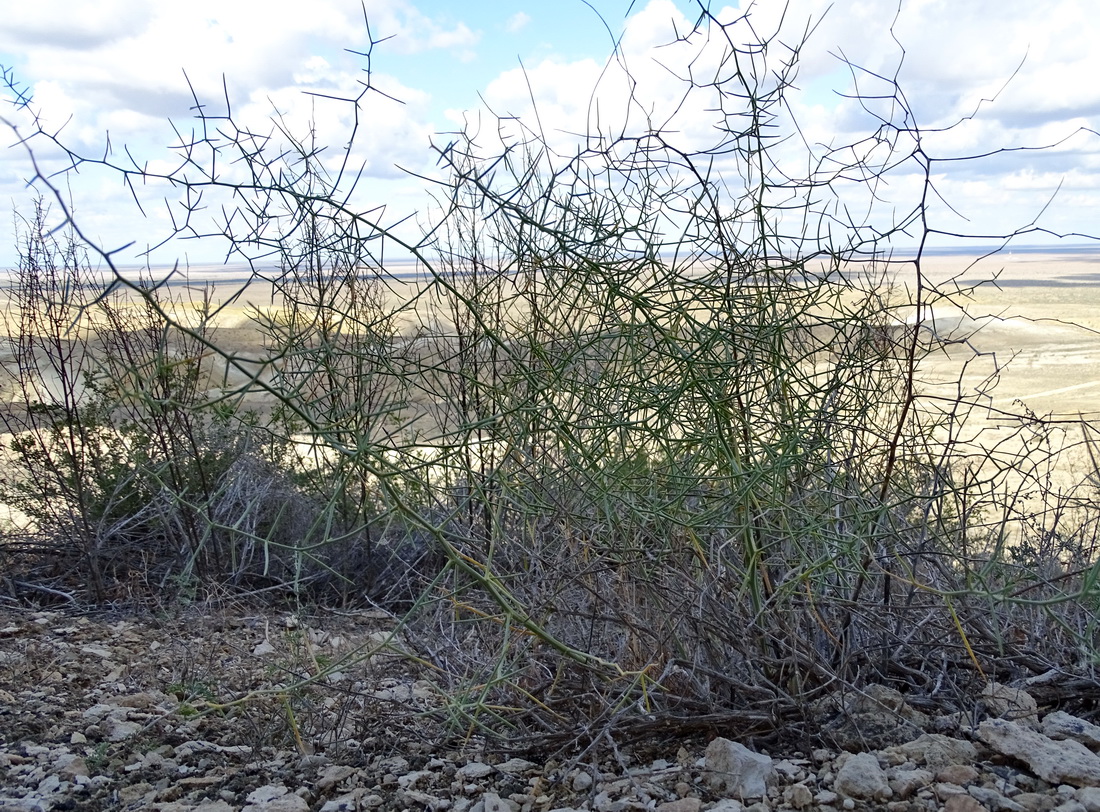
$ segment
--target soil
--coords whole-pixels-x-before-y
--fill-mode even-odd
[[[1003,810],[1031,812],[1100,810],[1100,790],[1090,788],[1091,776],[1071,787],[1040,780],[1021,763],[984,746],[959,717],[930,719],[904,705],[896,692],[881,688],[863,695],[864,708],[891,706],[893,725],[875,717],[858,733],[901,731],[918,719],[925,730],[951,731],[929,735],[914,728],[897,747],[880,741],[869,764],[879,787],[860,799],[854,757],[838,750],[756,754],[770,773],[765,796],[738,800],[716,787],[708,742],[686,739],[612,750],[602,761],[578,751],[532,760],[482,749],[475,740],[448,735],[441,692],[428,669],[394,653],[402,643],[393,617],[382,611],[290,613],[261,610],[196,607],[171,613],[133,615],[26,608],[0,605],[0,810],[158,810],[164,812],[321,812],[404,809],[438,812],[550,812],[556,810],[691,812],[886,809],[892,812]],[[942,758],[944,752],[964,753],[963,761]]]
[[[2,608],[0,612],[0,809],[39,807],[13,805],[18,798],[36,798],[52,809],[188,809],[202,801],[244,803],[252,792],[271,786],[310,787],[310,804],[336,792],[334,764],[362,769],[400,753],[415,755],[433,723],[416,720],[416,713],[430,710],[438,696],[399,658],[384,649],[395,625],[387,612],[328,613],[310,617],[195,608],[172,616],[120,616]]]

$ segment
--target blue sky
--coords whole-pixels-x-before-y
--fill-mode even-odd
[[[185,5],[161,0],[107,0],[78,4],[65,0],[12,4],[0,29],[0,61],[31,91],[36,109],[77,151],[102,154],[107,136],[155,168],[170,165],[171,120],[189,126],[187,75],[204,100],[218,101],[224,76],[237,117],[260,126],[276,107],[302,132],[312,116],[322,137],[338,144],[350,120],[346,106],[313,102],[303,91],[354,94],[364,64],[343,49],[363,50],[367,42],[361,0],[311,0],[307,14],[297,0],[193,0]],[[376,99],[364,110],[364,128],[355,157],[366,165],[362,206],[385,204],[394,217],[426,208],[423,186],[395,166],[428,175],[435,170],[429,143],[477,114],[484,101],[496,112],[532,121],[535,113],[565,149],[567,132],[585,128],[594,92],[607,110],[614,110],[621,76],[603,71],[614,37],[623,37],[623,52],[657,116],[672,114],[682,89],[669,70],[684,70],[687,51],[658,47],[695,23],[700,5],[689,0],[502,0],[457,3],[444,0],[365,0],[373,35],[393,37],[375,49],[373,82],[405,104]],[[838,144],[867,135],[870,123],[857,106],[836,94],[851,89],[839,53],[873,70],[893,73],[902,54],[890,30],[906,47],[901,82],[925,127],[965,122],[947,134],[931,137],[928,145],[944,156],[1054,143],[1083,127],[1100,128],[1100,21],[1087,0],[1060,0],[1040,6],[1023,0],[904,0],[899,14],[897,0],[844,0],[827,9],[826,0],[764,0],[755,4],[710,4],[715,16],[728,21],[747,13],[758,32],[780,31],[781,42],[796,42],[809,20],[823,20],[803,51],[797,92],[792,93],[792,109],[810,140]],[[1078,134],[1051,152],[1002,154],[970,164],[945,165],[938,183],[968,221],[944,215],[944,227],[999,234],[1029,223],[1060,184],[1062,189],[1041,223],[1057,231],[1100,232],[1100,137]],[[107,246],[153,243],[165,235],[168,223],[161,202],[140,218],[115,177],[88,170],[70,183],[77,215],[89,234]],[[0,158],[0,198],[5,208],[26,206],[29,167],[19,149],[7,149]],[[713,134],[714,111],[703,101],[676,110],[675,124],[690,146]],[[170,246],[156,261],[216,259],[220,249],[191,244]],[[903,208],[920,187],[917,177],[898,176],[888,192]],[[0,265],[12,262],[11,240],[0,238]],[[3,115],[27,130],[9,106]],[[1001,87],[1023,60],[1023,65],[1007,89]],[[165,190],[148,189],[153,204]]]

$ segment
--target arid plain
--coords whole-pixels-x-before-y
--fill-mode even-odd
[[[1082,421],[1100,421],[1100,250],[1005,250],[989,256],[946,254],[925,256],[921,262],[925,306],[918,315],[927,337],[942,347],[920,361],[916,386],[932,409],[938,401],[959,412],[952,403],[961,398],[967,405],[966,440],[988,448],[1019,429],[1021,414],[1050,420],[1062,437],[1056,443],[1079,447],[1072,456],[1079,464],[1090,465],[1085,448],[1079,444],[1084,432]],[[212,386],[229,392],[247,382],[248,358],[264,357],[264,342],[256,315],[279,311],[270,283],[252,281],[230,270],[199,266],[183,281],[173,282],[168,298],[177,302],[172,308],[184,321],[194,319],[193,303],[200,302],[205,294],[217,309],[212,339],[219,349],[238,356],[237,368]],[[419,286],[408,273],[388,281],[388,307],[399,307],[398,330],[410,328],[422,315],[416,305],[400,307],[415,298]],[[899,262],[885,273],[898,290],[894,301],[911,301],[916,278],[912,262]],[[919,318],[915,308],[896,310],[898,324]],[[262,409],[263,395],[246,398]],[[4,365],[11,371],[13,357],[5,352]],[[901,329],[893,334],[899,345],[905,341]],[[12,307],[6,313],[11,330]]]
[[[1019,411],[1021,404],[1039,417],[1100,419],[1100,251],[1004,251],[985,257],[963,254],[925,256],[920,266],[929,288],[923,296],[929,306],[921,313],[922,324],[947,342],[944,349],[923,360],[921,382],[928,393],[946,385],[954,393],[961,373],[965,390],[988,392],[974,402],[989,404],[994,410]],[[269,285],[250,285],[221,315],[218,337],[229,347],[246,353],[260,346],[247,314],[273,306]],[[913,264],[901,262],[892,273],[896,287],[914,285]],[[413,282],[391,282],[392,301],[397,302],[414,294]],[[240,280],[232,284],[215,282],[215,301],[240,288]],[[217,274],[199,275],[199,281],[216,280]],[[996,378],[993,387],[986,380]]]

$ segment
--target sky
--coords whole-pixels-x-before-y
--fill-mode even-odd
[[[262,131],[276,111],[287,128],[300,136],[313,128],[335,161],[354,121],[354,107],[320,97],[354,97],[363,87],[366,50],[372,38],[370,83],[382,92],[364,98],[351,159],[363,172],[352,202],[366,212],[385,206],[384,220],[415,229],[432,207],[425,191],[441,173],[431,144],[445,145],[462,126],[478,130],[481,143],[491,144],[497,116],[506,116],[506,127],[541,128],[549,144],[565,155],[575,148],[576,132],[658,123],[685,149],[704,149],[717,139],[714,97],[699,91],[684,99],[684,75],[716,70],[721,36],[669,44],[692,31],[700,13],[699,0],[313,0],[307,6],[287,0],[99,0],[95,3],[38,0],[7,4],[0,32],[0,63],[28,97],[44,125],[80,155],[132,158],[156,171],[179,164],[171,146],[195,126],[191,88],[212,114],[224,110],[227,95],[237,123]],[[876,125],[852,98],[852,73],[841,58],[860,66],[863,92],[882,91],[872,74],[897,77],[934,158],[992,154],[974,161],[934,163],[935,188],[952,205],[931,204],[935,229],[979,235],[981,245],[1035,222],[1057,233],[1100,234],[1100,116],[1100,19],[1085,0],[900,0],[763,0],[739,5],[708,4],[714,19],[729,23],[730,41],[741,46],[755,37],[773,37],[773,59],[799,44],[799,70],[788,95],[789,111],[812,153],[867,138]],[[114,257],[120,263],[139,262],[141,250],[167,237],[179,191],[154,184],[138,188],[143,214],[117,174],[86,165],[62,182],[84,234],[109,250],[133,243]],[[34,172],[18,139],[32,131],[26,112],[4,102],[0,116],[12,126],[0,127],[0,199],[7,228],[0,229],[0,268],[14,263],[14,211],[27,212]],[[878,191],[877,218],[908,210],[921,195],[923,177],[903,165]],[[153,264],[219,262],[226,246],[215,241],[174,241],[154,253]],[[776,148],[784,166],[806,164],[806,148],[797,139]],[[41,166],[51,172],[64,164],[44,142],[34,141]],[[637,84],[635,107],[625,107],[624,63]],[[1043,242],[1042,234],[1023,234],[1020,244]],[[933,237],[932,245],[958,244],[952,237]],[[852,197],[856,219],[866,200]]]

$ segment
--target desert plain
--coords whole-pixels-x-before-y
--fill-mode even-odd
[[[939,385],[954,386],[960,372],[965,386],[985,392],[979,400],[996,410],[1015,411],[1022,405],[1040,417],[1059,419],[1100,419],[1100,250],[1083,249],[1002,251],[991,256],[961,253],[926,256],[921,260],[921,272],[932,286],[925,295],[929,305],[922,314],[923,325],[948,341],[945,348],[924,360],[922,380],[929,392]],[[262,348],[250,314],[274,307],[270,285],[253,283],[242,289],[242,280],[220,281],[216,271],[192,277],[192,283],[213,284],[213,300],[222,302],[240,292],[219,314],[219,342],[244,354]],[[403,301],[415,293],[414,283],[405,277],[387,285],[393,302]],[[892,272],[895,286],[913,288],[913,265],[902,263]],[[997,380],[994,386],[983,383],[992,376]]]
[[[965,443],[972,443],[979,454],[995,445],[1011,447],[1024,415],[1041,419],[1054,427],[1055,444],[1073,451],[1063,456],[1078,481],[1096,469],[1081,441],[1089,421],[1100,420],[1100,250],[1085,247],[1075,250],[1005,249],[994,254],[938,253],[922,257],[923,309],[903,308],[896,311],[898,322],[918,320],[939,348],[920,361],[916,387],[933,409],[961,398],[966,404]],[[223,379],[210,385],[228,392],[247,384],[250,358],[263,358],[266,353],[259,322],[282,308],[269,281],[253,279],[237,269],[198,265],[185,277],[174,277],[168,288],[174,316],[182,322],[192,321],[197,304],[205,298],[215,307],[213,342],[221,352],[236,356],[235,368],[223,369]],[[396,311],[398,331],[409,331],[425,316],[417,301],[424,288],[409,266],[387,280],[384,307]],[[900,260],[885,271],[899,301],[912,301],[916,278],[914,263]],[[249,407],[264,409],[265,395],[246,396]],[[1,360],[10,373],[14,357],[8,352]],[[7,307],[9,331],[14,308]]]

